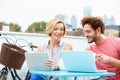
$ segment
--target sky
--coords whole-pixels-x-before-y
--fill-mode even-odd
[[[68,16],[69,19],[72,15],[75,15],[77,17],[78,23],[79,24],[81,19],[83,18],[83,7],[88,6],[92,8],[92,15],[95,16],[101,16],[106,15],[108,17],[114,16],[116,20],[117,25],[120,25],[120,0],[0,0],[0,22],[4,22],[2,21],[9,23],[11,22],[19,24],[21,27],[22,25],[22,31],[26,30],[28,26],[32,24],[33,22],[44,21],[48,21],[55,17],[55,15],[62,14]]]

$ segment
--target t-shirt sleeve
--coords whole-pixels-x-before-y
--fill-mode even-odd
[[[120,38],[118,38],[118,41],[116,45],[117,45],[117,50],[120,58]]]
[[[91,50],[90,46],[86,47],[85,51],[86,50]]]

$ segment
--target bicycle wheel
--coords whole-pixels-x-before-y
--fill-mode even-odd
[[[4,72],[0,72],[0,80],[7,80],[7,74]]]
[[[7,80],[8,70],[6,66],[0,71],[0,80]]]
[[[29,71],[29,69],[26,75],[25,80],[30,80],[31,74]]]

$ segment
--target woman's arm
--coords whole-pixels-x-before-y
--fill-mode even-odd
[[[63,70],[64,68],[63,62],[61,57],[58,63],[59,64],[54,64],[53,67],[54,70],[58,70],[62,68]],[[66,50],[72,50],[73,48],[71,44],[67,43],[67,45],[66,43],[63,49]]]
[[[73,48],[71,44],[67,43],[66,45],[65,43],[64,50],[73,50]]]
[[[63,65],[63,63],[61,59],[60,60],[58,63],[59,64],[54,64],[54,62],[50,60],[47,60],[45,63],[45,65],[55,70],[59,70],[61,65],[62,67]],[[67,43],[67,45],[66,43],[63,49],[66,50],[72,50],[73,48],[71,44]],[[39,46],[38,50],[40,51],[41,49]]]
[[[42,48],[39,44],[39,46],[37,46],[37,52],[42,52]]]
[[[64,70],[65,68],[63,64],[63,61],[61,57],[58,63],[58,65],[57,63],[54,67],[54,69],[59,69]],[[71,44],[67,43],[67,45],[66,43],[63,49],[66,50],[73,50],[73,48]]]

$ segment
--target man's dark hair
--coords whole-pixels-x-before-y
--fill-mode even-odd
[[[85,24],[87,24],[91,25],[91,27],[95,30],[99,28],[101,29],[101,33],[104,34],[105,28],[105,26],[103,20],[99,17],[88,16],[84,17],[81,21],[81,23],[83,28]]]

